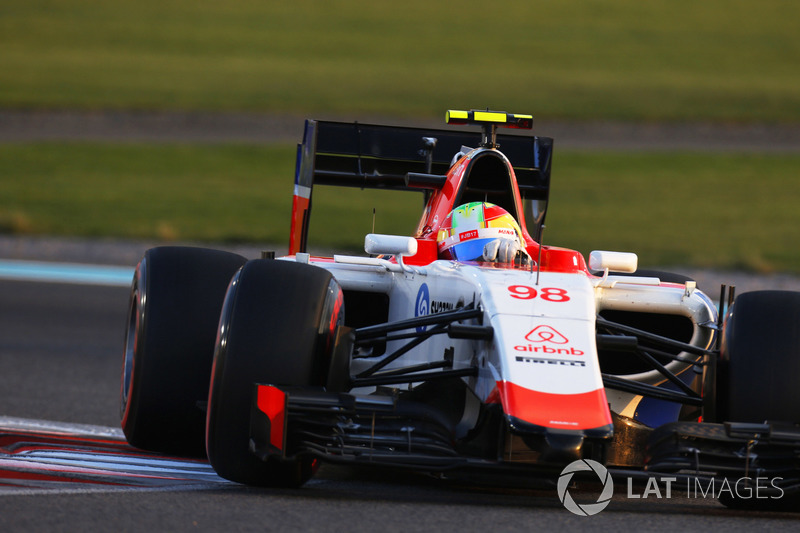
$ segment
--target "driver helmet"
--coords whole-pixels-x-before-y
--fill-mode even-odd
[[[482,260],[484,248],[487,243],[496,239],[506,239],[515,240],[521,248],[525,247],[522,231],[513,216],[504,209],[496,205],[486,202],[470,202],[457,207],[450,212],[443,222],[438,232],[437,241],[439,256],[444,259],[464,261]]]

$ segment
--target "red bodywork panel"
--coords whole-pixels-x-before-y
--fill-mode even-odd
[[[506,381],[498,381],[497,386],[497,391],[505,413],[523,421],[543,427],[577,430],[593,429],[611,425],[612,421],[604,388],[598,389],[587,393],[577,394],[551,394],[531,390]],[[562,421],[559,417],[559,411],[568,411],[571,418],[577,416],[578,420]]]
[[[270,445],[278,451],[283,452],[285,447],[286,406],[286,394],[278,388],[270,385],[257,385],[257,408],[266,415],[270,423],[269,432]]]

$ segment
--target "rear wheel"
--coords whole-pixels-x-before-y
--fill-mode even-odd
[[[333,353],[336,327],[343,321],[343,295],[339,286],[328,271],[317,267],[290,262],[270,260],[255,260],[247,263],[233,280],[225,300],[214,357],[206,433],[206,443],[209,460],[218,474],[230,480],[244,484],[270,486],[299,486],[313,475],[315,462],[311,457],[300,455],[285,460],[275,456],[263,461],[250,452],[250,417],[254,383],[314,387],[325,387]]]
[[[724,329],[722,351],[718,371],[718,405],[721,421],[762,423],[767,420],[800,423],[800,311],[800,292],[778,291],[757,291],[742,294],[736,299],[728,314]]]
[[[197,456],[204,456],[205,403],[208,391],[216,332],[225,292],[232,276],[247,261],[244,257],[223,251],[185,247],[161,247],[148,250],[137,267],[131,289],[121,384],[121,423],[125,436],[132,445],[144,449],[168,453]]]

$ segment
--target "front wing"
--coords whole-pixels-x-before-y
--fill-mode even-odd
[[[464,392],[455,381],[442,386],[450,388],[435,395],[422,392],[410,399],[393,393],[361,395],[349,393],[330,393],[320,389],[283,388],[265,384],[255,384],[251,417],[250,451],[263,459],[309,454],[331,462],[408,468],[471,481],[534,486],[554,486],[565,464],[546,461],[503,427],[499,405],[483,405],[479,430],[454,440],[465,417],[474,416],[469,406],[454,408],[454,402],[429,403],[434,398],[456,398]],[[800,493],[800,428],[775,424],[720,424],[689,422],[673,422],[657,428],[650,434],[644,453],[646,460],[642,468],[614,468],[612,464],[608,470],[615,479],[627,479],[629,483],[672,483],[672,488],[727,486],[747,480],[757,485],[764,498]],[[770,479],[767,485],[759,479]]]

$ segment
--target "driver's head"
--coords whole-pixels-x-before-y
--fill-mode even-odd
[[[519,248],[524,248],[524,242],[521,229],[515,220],[505,209],[487,202],[471,202],[457,207],[445,218],[438,232],[437,241],[439,256],[444,259],[450,259],[464,261],[473,261],[482,260],[485,246],[491,241],[498,239],[511,240],[516,242]]]

